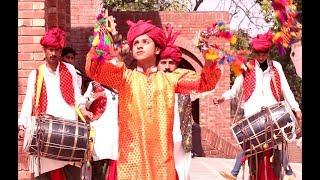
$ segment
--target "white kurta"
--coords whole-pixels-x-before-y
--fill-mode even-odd
[[[178,108],[178,96],[179,95],[175,94],[174,117],[173,133],[174,151],[174,156],[175,166],[179,179],[180,180],[188,180],[190,179],[189,175],[189,171],[191,162],[191,152],[185,153],[185,152],[182,145],[182,138],[180,126],[180,118]]]
[[[244,112],[245,117],[248,117],[260,111],[263,106],[265,107],[273,105],[277,103],[277,102],[272,93],[270,85],[271,78],[269,70],[269,66],[264,72],[260,67],[258,61],[256,61],[255,72],[256,70],[256,83],[254,91],[248,100],[243,104]],[[294,96],[290,88],[283,71],[280,63],[273,60],[273,65],[277,70],[279,74],[281,83],[281,88],[283,95],[285,99],[288,103],[293,111],[300,111],[299,105]],[[243,76],[241,75],[236,78],[234,83],[231,89],[227,91],[222,95],[226,100],[229,99],[235,98],[240,92],[243,81]]]
[[[105,89],[104,92],[107,98],[107,102],[106,109],[99,119],[91,122],[91,126],[95,129],[96,133],[94,140],[93,156],[93,160],[96,161],[104,159],[108,159],[117,160],[118,156],[118,136],[119,132],[118,127],[118,96],[107,89]],[[92,89],[92,82],[90,82],[87,90],[84,95],[84,98],[93,98]],[[113,98],[114,95],[114,100]]]
[[[61,93],[60,86],[60,80],[59,71],[60,63],[57,67],[56,72],[50,72],[48,68],[45,65],[44,72],[44,81],[46,85],[47,99],[47,106],[46,113],[54,116],[72,120],[77,120],[77,115],[74,106],[71,106],[65,102]],[[35,90],[36,70],[34,70],[29,73],[26,95],[23,103],[22,108],[18,122],[18,125],[22,125],[28,128],[28,126],[31,122],[32,104],[32,100],[34,96]],[[61,161],[40,157],[41,174],[50,171],[63,167],[68,164],[74,165],[74,162]],[[77,77],[75,67],[67,63],[64,63],[70,72],[72,76],[73,80],[73,85],[75,94],[75,98],[76,104],[80,104],[81,98],[80,89],[77,84]],[[29,170],[35,173],[35,177],[39,175],[38,168],[38,163],[36,160],[35,156],[30,156],[29,161]]]
[[[80,89],[81,90],[82,84],[82,76],[78,74],[77,75],[77,82],[78,86]],[[76,70],[77,73],[80,73],[80,71]],[[80,91],[80,92],[81,92],[81,91]]]

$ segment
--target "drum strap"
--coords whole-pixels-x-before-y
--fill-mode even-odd
[[[79,117],[82,122],[86,123],[86,121],[80,110],[80,107],[79,106],[75,106],[75,109]]]
[[[44,76],[44,72],[45,64],[41,64],[43,65],[40,65],[38,69],[36,69],[36,80],[35,89],[36,87],[35,96],[35,100],[34,98],[35,102],[33,103],[35,103],[32,111],[34,116],[37,116],[39,112],[38,113],[38,109],[41,93],[42,87]]]
[[[44,76],[44,72],[45,64],[41,64],[37,70],[36,68],[36,84],[35,101],[35,105],[33,109],[33,112],[35,116],[38,116],[38,109],[39,103],[42,87]],[[41,156],[40,152],[41,146],[40,137],[37,136],[42,136],[42,133],[37,132],[36,145],[37,143],[37,155],[36,159],[38,163],[38,171],[40,175],[41,173],[41,167],[40,160]],[[41,127],[39,129],[41,132]]]
[[[36,100],[35,98],[36,102],[35,101],[36,105],[36,108],[39,104],[39,101],[41,93],[41,90],[43,81],[44,77],[43,79],[44,75],[42,74],[44,74],[44,70],[45,64],[43,64],[39,66],[38,71],[38,75],[36,89]]]

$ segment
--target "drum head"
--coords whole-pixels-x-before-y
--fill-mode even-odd
[[[35,135],[34,131],[35,133],[36,125],[36,117],[32,116],[30,121],[28,121],[27,128],[26,126],[24,137],[23,145],[23,149],[25,152],[29,152],[30,148],[33,138],[34,134]]]

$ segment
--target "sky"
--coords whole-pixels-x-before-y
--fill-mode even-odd
[[[233,30],[242,29],[246,30],[251,37],[253,37],[257,35],[258,34],[268,31],[269,27],[271,27],[271,24],[268,24],[264,21],[262,13],[260,11],[260,6],[258,5],[254,5],[254,0],[233,0],[236,2],[242,7],[248,9],[252,6],[254,7],[251,8],[250,11],[251,17],[256,17],[250,19],[255,23],[251,23],[249,19],[245,17],[245,13],[239,8],[236,8],[239,10],[237,14],[232,17],[230,24],[230,29]],[[202,4],[199,7],[197,11],[229,11],[230,13],[234,12],[236,6],[232,5],[230,9],[230,6],[231,0],[204,0]],[[258,24],[260,26],[255,26],[254,24]],[[194,4],[195,1],[196,0],[192,0]]]

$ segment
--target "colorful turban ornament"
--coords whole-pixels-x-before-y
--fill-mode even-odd
[[[180,48],[175,45],[174,44],[175,41],[177,37],[180,33],[181,32],[178,32],[172,33],[172,28],[171,24],[167,24],[166,29],[168,34],[167,37],[166,45],[165,49],[161,52],[160,57],[161,59],[165,59],[169,58],[176,62],[177,63],[179,63],[181,59],[182,54]]]
[[[140,20],[136,23],[133,22],[129,20],[128,19],[127,23],[129,26],[130,27],[127,34],[127,40],[130,47],[132,50],[133,44],[133,42],[138,36],[146,34],[147,35],[154,41],[156,45],[160,47],[162,49],[164,49],[166,44],[166,36],[164,31],[160,28],[152,24],[150,20],[146,21],[142,20]]]
[[[259,53],[267,53],[270,49],[272,46],[272,40],[273,36],[272,36],[271,32],[268,32],[264,34],[257,35],[257,37],[253,38],[250,44],[254,52]]]
[[[51,47],[56,49],[60,49],[64,47],[65,43],[65,32],[59,28],[56,27],[54,28],[49,29],[41,39],[40,42],[41,45],[45,47]]]

